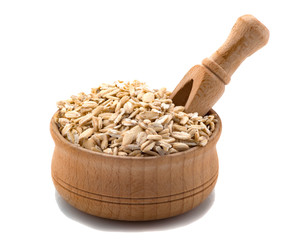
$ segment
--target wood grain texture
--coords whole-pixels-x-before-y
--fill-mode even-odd
[[[201,65],[194,66],[184,77],[172,93],[171,98],[176,105],[184,105],[187,112],[197,112],[201,115],[205,115],[214,105],[222,95],[225,87],[224,85],[229,83],[232,75],[242,62],[249,56],[264,46],[268,42],[269,36],[269,31],[261,22],[251,15],[244,15],[238,19],[233,27],[229,36],[223,45],[211,56],[203,60]]]
[[[165,156],[153,157],[123,157],[97,153],[72,144],[62,137],[53,119],[50,124],[50,131],[55,143],[55,148],[52,161],[52,179],[57,190],[65,200],[78,209],[93,215],[105,218],[130,221],[143,221],[167,218],[181,214],[199,205],[210,193],[214,187],[218,176],[218,159],[216,149],[216,145],[221,133],[221,121],[219,117],[216,128],[208,144],[204,147],[195,147],[183,152]],[[211,114],[216,114],[212,109]]]

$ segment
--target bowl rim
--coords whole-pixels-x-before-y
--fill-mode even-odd
[[[56,125],[54,118],[54,114],[50,122],[50,131],[53,139],[55,143],[55,148],[58,144],[56,143],[59,143],[71,149],[79,150],[88,154],[95,156],[113,159],[128,160],[141,160],[143,161],[145,159],[150,160],[155,159],[176,158],[181,157],[185,154],[189,154],[193,152],[197,152],[198,153],[199,151],[206,150],[210,148],[217,143],[221,134],[222,128],[222,123],[220,118],[218,114],[212,109],[208,112],[208,115],[215,115],[215,116],[218,120],[218,121],[215,126],[215,129],[213,133],[210,137],[208,142],[206,146],[202,147],[198,146],[192,147],[187,150],[181,152],[159,156],[147,156],[143,157],[127,156],[123,156],[113,155],[105,153],[102,153],[94,151],[84,148],[79,145],[74,144],[70,142],[65,138],[63,137],[58,129],[57,124]]]

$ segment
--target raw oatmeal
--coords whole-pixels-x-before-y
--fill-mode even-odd
[[[119,81],[112,84],[102,84],[97,88],[93,88],[90,94],[80,93],[76,96],[72,96],[67,100],[57,102],[58,110],[54,117],[55,121],[62,136],[72,143],[90,150],[108,154],[123,156],[156,156],[176,153],[197,146],[203,147],[207,144],[210,137],[215,129],[215,124],[217,120],[214,115],[198,116],[198,113],[184,113],[184,106],[175,106],[169,97],[171,93],[164,88],[157,90],[150,90],[145,84],[135,80],[136,81],[126,83]]]

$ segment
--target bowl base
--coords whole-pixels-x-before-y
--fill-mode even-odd
[[[57,178],[53,176],[53,181],[56,188],[59,193],[69,204],[82,211],[95,216],[109,219],[127,221],[148,221],[168,218],[182,214],[196,207],[204,200],[205,200],[212,191],[215,186],[218,177],[218,173],[202,186],[196,189],[179,194],[161,198],[133,199],[113,198],[97,195],[99,194],[88,193],[71,186]]]

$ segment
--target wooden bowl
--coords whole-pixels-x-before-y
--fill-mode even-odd
[[[131,221],[141,221],[161,219],[178,215],[188,211],[200,204],[210,194],[214,187],[218,176],[218,158],[216,150],[216,145],[221,133],[221,120],[217,114],[218,121],[216,128],[205,147],[194,147],[182,152],[164,156],[140,157],[112,156],[91,151],[68,142],[60,133],[53,119],[51,120],[50,127],[51,134],[55,143],[55,148],[52,160],[52,178],[55,186],[60,195],[70,204],[82,211],[100,217],[111,219]],[[209,114],[216,114],[212,109]]]

